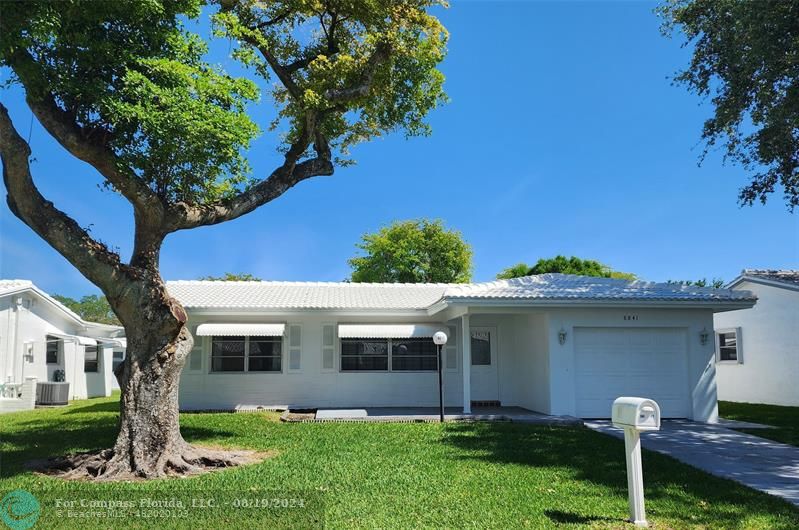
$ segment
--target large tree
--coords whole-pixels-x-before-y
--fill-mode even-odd
[[[799,0],[668,0],[659,10],[664,19],[664,33],[670,34],[677,30],[686,38],[685,46],[693,45],[693,55],[689,66],[677,74],[675,81],[710,101],[715,113],[705,121],[702,136],[707,146],[705,153],[719,143],[724,143],[727,158],[742,165],[753,174],[751,181],[740,190],[739,199],[742,204],[750,205],[757,201],[763,202],[781,185],[786,203],[792,211],[799,203],[799,59]]]
[[[577,275],[624,279],[633,280],[637,278],[634,274],[614,270],[598,261],[589,259],[583,259],[573,256],[567,258],[562,255],[558,255],[553,258],[541,258],[532,266],[520,263],[503,270],[497,275],[497,279],[510,279],[519,277],[549,273],[559,273]]]
[[[472,249],[459,232],[446,229],[440,220],[417,219],[419,220],[398,221],[382,228],[378,232],[364,234],[360,243],[356,245],[362,253],[348,261],[352,268],[351,281],[358,282],[421,283],[431,282],[452,283],[470,282],[472,270]]]
[[[34,182],[30,165],[31,149],[4,106],[0,105],[0,150],[9,209],[102,290],[127,332],[127,357],[116,374],[122,390],[118,437],[112,449],[68,460],[72,475],[105,478],[154,477],[237,463],[230,455],[189,446],[180,435],[177,397],[180,373],[193,344],[184,309],[168,292],[158,270],[163,241],[170,233],[230,221],[255,210],[300,182],[319,175],[330,175],[349,146],[401,128],[411,135],[428,133],[424,115],[443,100],[443,75],[436,69],[445,52],[446,33],[436,18],[426,12],[437,0],[291,0],[281,1],[229,0],[204,8],[201,0],[129,0],[122,2],[56,1],[1,2],[0,61],[24,92],[28,106],[42,126],[68,152],[96,169],[110,188],[132,203],[135,222],[134,248],[127,262],[43,196]],[[247,113],[258,91],[254,80],[231,77],[207,60],[207,42],[189,30],[194,20],[211,14],[216,35],[231,40],[234,55],[250,68],[253,78],[267,87],[278,114],[272,126],[282,132],[278,146],[283,161],[268,175],[252,176],[243,153],[260,130]]]

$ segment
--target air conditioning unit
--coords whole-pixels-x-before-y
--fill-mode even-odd
[[[67,405],[69,397],[69,382],[42,382],[37,384],[36,391],[37,394],[36,405],[47,406]]]

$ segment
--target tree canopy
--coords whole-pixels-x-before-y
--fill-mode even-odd
[[[470,245],[464,241],[460,232],[446,229],[440,220],[417,219],[419,220],[398,221],[380,229],[377,233],[369,233],[362,236],[362,241],[356,245],[364,254],[348,260],[352,270],[351,281],[358,282],[423,283],[466,283],[471,280],[472,268],[472,251]]]
[[[583,259],[573,256],[568,258],[559,254],[553,258],[540,258],[532,267],[522,263],[517,264],[502,271],[497,275],[497,279],[510,279],[525,276],[549,273],[558,273],[633,280],[637,278],[634,274],[614,270],[607,266],[597,261],[589,259]]]
[[[253,275],[249,273],[235,273],[227,272],[220,276],[207,276],[199,278],[200,280],[211,281],[262,281],[262,279]]]
[[[309,178],[332,175],[336,167],[347,165],[350,146],[396,130],[412,136],[430,133],[424,117],[445,99],[442,74],[437,68],[446,51],[447,31],[427,9],[442,4],[436,0],[218,0],[207,5],[203,0],[7,0],[0,3],[0,60],[6,87],[20,87],[35,118],[66,151],[96,169],[108,187],[132,203],[135,227],[131,257],[125,259],[46,198],[35,183],[31,148],[5,106],[0,102],[0,153],[9,209],[100,288],[126,330],[127,356],[116,372],[122,390],[118,437],[113,449],[74,457],[69,475],[82,478],[113,479],[147,478],[228,466],[247,460],[242,455],[191,446],[180,436],[177,392],[181,371],[193,346],[185,309],[168,291],[158,269],[163,240],[173,232],[230,221],[255,210]],[[279,161],[271,171],[254,176],[247,157],[252,141],[265,129],[273,130]],[[208,56],[209,42],[192,30],[206,26],[209,17],[214,36],[228,41],[233,57],[246,67],[242,76],[232,76]],[[270,123],[257,123],[260,87],[266,87],[267,103],[278,116]],[[65,182],[77,176],[59,175]]]
[[[82,297],[78,300],[68,297],[55,294],[52,296],[57,300],[76,313],[82,318],[87,321],[115,325],[121,325],[109,304],[105,296],[99,295],[87,295]]]
[[[685,38],[685,46],[693,45],[693,55],[689,66],[677,74],[675,81],[704,98],[709,98],[715,113],[705,121],[701,135],[707,146],[705,154],[718,143],[724,143],[727,158],[741,165],[753,174],[751,181],[740,190],[739,199],[742,204],[750,205],[757,201],[763,202],[781,185],[787,206],[792,210],[799,204],[799,57],[799,0],[669,0],[658,10],[664,19],[664,33],[669,34],[679,31]]]

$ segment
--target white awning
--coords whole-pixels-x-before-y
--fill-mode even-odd
[[[203,336],[284,336],[285,324],[281,323],[271,323],[267,324],[261,323],[208,323],[197,326],[196,335]]]
[[[441,331],[448,333],[446,326],[435,324],[360,324],[356,325],[350,324],[342,324],[338,326],[338,338],[431,338],[436,332]]]
[[[74,342],[80,345],[87,346],[96,346],[97,342],[95,339],[87,337],[67,334],[53,333],[49,333],[49,335],[57,337],[66,341]]]
[[[126,338],[99,338],[98,341],[102,343],[111,345],[116,347],[127,348]]]

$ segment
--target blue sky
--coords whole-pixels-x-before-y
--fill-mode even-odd
[[[490,280],[503,267],[560,253],[592,258],[650,280],[711,278],[732,279],[743,267],[799,268],[799,216],[788,213],[779,191],[765,206],[739,208],[736,195],[748,176],[741,168],[724,164],[715,152],[698,168],[700,126],[712,109],[668,79],[690,56],[677,39],[662,38],[651,2],[499,2],[454,0],[450,9],[438,11],[451,34],[448,57],[442,67],[451,103],[431,114],[432,137],[407,140],[399,133],[356,148],[357,165],[302,184],[248,216],[232,222],[171,235],[163,248],[161,269],[165,279],[192,279],[227,271],[252,273],[265,279],[338,281],[349,277],[348,261],[361,234],[397,219],[437,217],[461,232],[474,249],[475,281]],[[30,130],[36,180],[43,194],[127,258],[132,245],[132,210],[122,198],[97,188],[101,180],[93,169],[67,155],[35,122]],[[98,290],[8,211],[4,200],[0,209],[0,277],[30,279],[47,291],[75,296]],[[256,170],[266,172],[276,164],[273,137],[265,135],[248,154]],[[1,93],[19,130],[28,135],[31,115],[17,90]],[[254,113],[259,118],[270,114],[267,97]],[[227,69],[235,67],[219,53]]]

